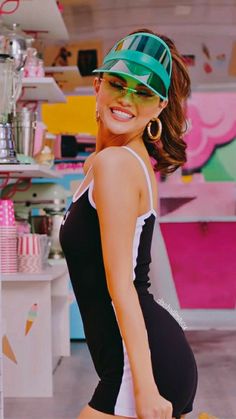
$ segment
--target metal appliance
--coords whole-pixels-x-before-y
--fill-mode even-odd
[[[20,163],[17,157],[15,147],[15,137],[12,125],[13,120],[16,114],[16,103],[20,96],[22,85],[22,78],[24,65],[26,57],[27,45],[27,41],[31,42],[32,38],[27,37],[20,29],[18,24],[13,24],[12,31],[5,27],[1,20],[0,25],[0,93],[1,91],[0,100],[0,164],[15,164]]]
[[[67,198],[71,197],[72,193],[60,185],[55,183],[34,183],[25,191],[16,191],[12,198],[14,205],[16,219],[21,219],[28,220],[31,225],[32,232],[48,235],[50,240],[50,249],[49,258],[54,259],[59,259],[64,257],[59,240],[59,231],[67,205]],[[14,185],[9,185],[3,189],[3,198],[10,194],[14,189]]]
[[[14,140],[14,136],[11,123],[10,117],[15,97],[13,93],[13,81],[15,77],[14,67],[14,63],[13,59],[9,56],[5,54],[0,54],[0,93],[1,91],[0,100],[0,164],[9,164],[18,163],[16,155]]]
[[[19,72],[24,66],[27,54],[27,48],[31,46],[31,45],[34,40],[31,36],[27,36],[21,29],[19,23],[13,23],[11,27],[6,26],[0,17],[0,54],[4,54],[14,58],[14,63],[15,67],[14,69]]]
[[[24,106],[21,111],[16,112],[12,119],[12,128],[14,132],[15,144],[17,156],[21,163],[34,163],[33,154],[34,156],[34,145],[36,126],[37,112],[31,111]]]

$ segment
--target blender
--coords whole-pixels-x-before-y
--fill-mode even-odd
[[[22,84],[23,71],[26,58],[27,47],[34,39],[26,36],[20,29],[19,24],[13,24],[11,30],[6,27],[0,17],[0,90],[1,94],[0,99],[0,164],[17,164],[21,162],[17,159],[15,147],[16,137],[17,133],[15,129],[16,111],[16,103],[20,96]]]
[[[15,105],[16,99],[19,93],[20,83],[16,72],[14,68],[14,59],[7,54],[0,54],[0,93],[1,91],[0,100],[0,164],[18,164],[19,162],[16,155],[14,138],[14,134],[11,121],[12,111]]]

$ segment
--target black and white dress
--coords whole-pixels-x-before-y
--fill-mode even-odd
[[[136,418],[131,370],[124,342],[121,336],[114,307],[108,291],[102,253],[99,221],[92,195],[93,178],[82,193],[80,188],[74,195],[72,202],[65,215],[60,231],[60,240],[66,259],[73,288],[82,318],[86,340],[99,380],[98,384],[88,404],[93,408],[104,413]],[[133,149],[123,146],[137,158],[142,166],[147,181],[150,198],[150,210],[137,218],[136,227],[133,242],[133,280],[138,296],[146,327],[151,355],[154,378],[160,394],[173,404],[173,417],[178,417],[182,414],[192,411],[198,378],[197,365],[191,348],[187,340],[183,329],[173,316],[164,308],[156,302],[150,291],[149,267],[151,260],[151,247],[154,225],[157,215],[153,207],[153,197],[150,177],[145,163]]]

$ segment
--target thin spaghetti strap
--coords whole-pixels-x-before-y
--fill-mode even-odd
[[[74,202],[79,199],[79,197],[86,191],[89,186],[91,182],[91,180],[89,183],[83,191],[81,194],[81,191],[83,186],[85,182],[88,177],[88,175],[92,168],[92,164],[87,171],[86,175],[84,177],[80,183],[79,186],[75,192],[72,198],[73,203]]]
[[[122,146],[120,147],[125,148],[131,152],[140,162],[144,170],[147,181],[149,193],[150,199],[150,206],[151,206],[150,210],[154,210],[153,205],[153,200],[152,189],[150,177],[146,166],[143,160],[142,159],[134,150],[127,146]]]
[[[92,166],[93,168],[92,163],[87,171],[86,176],[87,176],[90,171],[92,168]]]

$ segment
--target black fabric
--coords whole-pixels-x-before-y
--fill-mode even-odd
[[[99,411],[113,415],[123,375],[124,357],[122,340],[115,314],[107,287],[103,260],[98,216],[96,210],[90,203],[87,188],[78,199],[69,207],[60,230],[60,240],[67,262],[72,284],[81,315],[88,347],[97,373],[100,379],[98,384],[89,402],[90,406]],[[196,362],[183,330],[179,324],[170,313],[154,300],[153,296],[148,289],[150,285],[148,273],[151,260],[151,244],[155,219],[152,213],[145,220],[140,237],[134,283],[142,310],[147,331],[151,355],[154,377],[160,393],[173,403],[173,417],[191,411],[197,384],[197,371]]]

